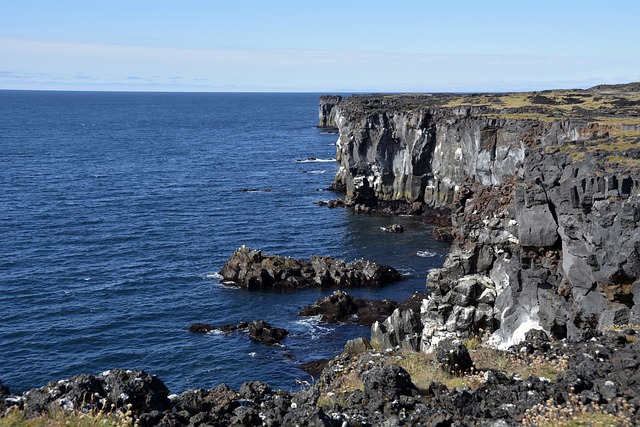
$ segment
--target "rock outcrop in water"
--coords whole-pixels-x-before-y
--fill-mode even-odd
[[[426,285],[432,294],[421,309],[421,336],[415,346],[427,351],[442,338],[495,331],[494,338],[503,346],[522,338],[527,329],[540,328],[558,338],[578,336],[586,328],[603,329],[610,325],[640,321],[640,159],[640,91],[637,84],[614,86],[601,86],[587,90],[553,91],[534,93],[458,95],[397,95],[355,96],[341,100],[330,112],[341,133],[337,145],[338,172],[333,186],[346,190],[346,204],[371,206],[383,202],[402,201],[410,204],[452,208],[454,243],[442,269],[430,272]],[[402,329],[400,312],[392,330]]]
[[[341,290],[337,290],[330,295],[317,301],[312,305],[303,307],[299,313],[300,316],[321,316],[321,320],[328,323],[347,322],[370,326],[377,321],[383,321],[397,309],[405,310],[411,308],[414,310],[419,310],[421,302],[428,295],[423,293],[415,293],[406,301],[402,303],[386,299],[382,300],[371,300],[354,297]]]
[[[320,287],[376,287],[402,280],[402,276],[396,269],[364,260],[357,260],[350,263],[330,257],[316,256],[311,256],[309,261],[293,258],[264,254],[259,250],[252,250],[244,246],[235,251],[223,267],[220,273],[225,281],[250,289],[288,288],[292,289],[319,286]]]
[[[237,331],[246,331],[250,339],[254,341],[269,345],[279,344],[285,338],[290,334],[286,329],[275,327],[263,320],[256,320],[251,322],[242,321],[235,325],[225,325],[218,327],[204,323],[195,323],[189,326],[188,331],[196,333],[208,333],[214,331],[218,331],[227,334]]]

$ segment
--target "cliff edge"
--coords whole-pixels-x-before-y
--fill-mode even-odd
[[[613,324],[640,323],[640,313],[640,83],[624,85],[602,85],[586,90],[561,90],[521,93],[485,94],[366,95],[341,99],[325,97],[321,101],[321,123],[335,123],[338,129],[337,156],[339,167],[333,186],[345,190],[347,204],[374,205],[382,201],[405,201],[413,204],[451,208],[455,240],[442,268],[430,272],[426,284],[432,296],[423,302],[421,313],[400,313],[372,327],[372,340],[426,351],[444,337],[491,333],[498,345],[507,346],[522,339],[529,329],[542,329],[556,338],[575,337],[590,329],[605,329]],[[413,323],[419,318],[419,328],[400,323]],[[330,115],[322,120],[323,111]]]

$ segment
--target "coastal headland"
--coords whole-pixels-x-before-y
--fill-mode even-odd
[[[95,375],[83,374],[17,395],[0,386],[0,400],[5,417],[36,417],[57,408],[123,425],[155,426],[246,425],[368,426],[377,425],[485,426],[558,425],[566,420],[628,426],[640,423],[640,354],[637,335],[640,320],[640,83],[600,86],[589,89],[495,94],[434,94],[321,96],[318,125],[337,129],[336,149],[339,169],[332,187],[344,193],[343,204],[360,213],[384,211],[448,216],[453,243],[443,267],[429,272],[426,284],[429,294],[417,304],[400,304],[387,319],[372,324],[371,336],[349,341],[341,354],[326,362],[319,376],[303,380],[297,392],[273,390],[266,384],[248,381],[236,392],[223,384],[208,390],[190,390],[172,396],[160,379],[141,371],[114,370]],[[228,270],[247,278],[246,287],[262,290],[282,281],[307,286],[303,279],[340,287],[343,269],[327,273],[282,276],[248,262],[271,263],[275,272],[281,259],[246,249]],[[300,260],[288,261],[296,271],[309,267]]]

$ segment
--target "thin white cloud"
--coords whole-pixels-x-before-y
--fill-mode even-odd
[[[5,72],[0,74],[0,88],[48,88],[88,89],[147,90],[252,90],[321,91],[453,91],[541,89],[565,84],[572,87],[583,87],[602,82],[640,80],[640,57],[614,58],[526,55],[449,55],[403,54],[330,50],[259,50],[195,49],[58,42],[22,39],[0,38],[0,54]]]

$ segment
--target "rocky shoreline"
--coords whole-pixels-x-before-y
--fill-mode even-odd
[[[433,356],[396,349],[374,350],[363,338],[346,344],[345,351],[328,362],[317,379],[301,383],[298,392],[274,390],[265,383],[247,380],[237,391],[222,384],[209,390],[198,389],[172,395],[160,379],[141,371],[110,370],[96,375],[80,375],[50,383],[17,396],[0,386],[0,400],[7,415],[12,407],[21,409],[26,417],[39,416],[55,407],[70,411],[115,419],[123,425],[156,426],[257,426],[299,425],[304,426],[495,426],[552,426],[582,414],[589,419],[603,420],[603,425],[632,426],[640,423],[640,352],[636,330],[628,328],[602,333],[597,331],[581,340],[553,342],[542,332],[528,334],[525,341],[505,351],[477,348],[469,351],[461,342],[445,340],[439,344]]]
[[[430,215],[453,236],[452,248],[442,268],[430,272],[426,284],[429,293],[407,303],[361,301],[340,291],[302,310],[302,315],[324,315],[323,321],[372,321],[371,338],[348,341],[342,354],[315,367],[321,373],[301,383],[299,392],[273,390],[265,383],[247,381],[236,392],[225,385],[171,395],[160,379],[140,371],[114,370],[95,375],[80,375],[14,396],[0,384],[2,410],[16,407],[32,418],[55,407],[94,414],[105,411],[125,424],[145,426],[255,425],[360,426],[386,425],[474,426],[553,425],[581,415],[608,425],[632,426],[640,423],[640,354],[638,346],[640,307],[640,83],[575,90],[512,94],[327,96],[320,99],[319,125],[338,130],[337,158],[340,167],[332,188],[346,192],[342,204],[360,213]],[[244,247],[235,252],[220,272],[226,281],[252,290],[278,288],[378,286],[402,279],[395,269],[363,261],[348,263],[328,257],[313,257],[308,261],[269,255]],[[287,334],[256,320],[219,329],[254,331],[252,338],[272,345]],[[206,332],[212,325],[192,325],[194,332]]]

